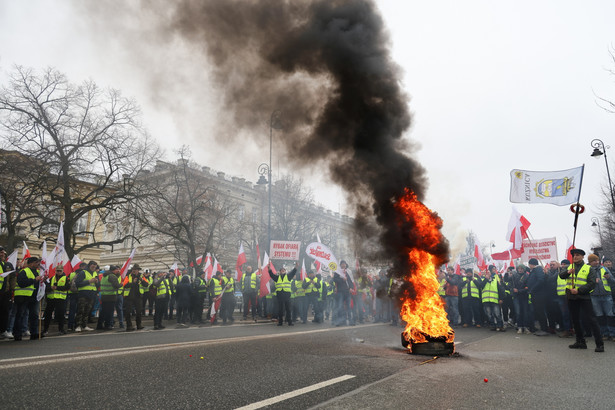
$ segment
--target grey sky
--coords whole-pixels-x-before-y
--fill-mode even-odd
[[[465,246],[463,239],[468,229],[476,232],[483,243],[495,240],[497,252],[506,249],[505,233],[512,205],[508,201],[510,169],[551,170],[564,169],[587,164],[581,202],[588,208],[580,220],[577,247],[588,248],[597,242],[597,232],[591,226],[590,217],[598,215],[601,185],[606,182],[604,162],[590,158],[592,138],[600,138],[615,147],[615,115],[604,112],[596,104],[595,94],[615,100],[615,79],[605,68],[615,69],[607,50],[615,41],[615,2],[606,1],[575,2],[571,1],[464,1],[406,1],[382,0],[377,2],[392,35],[393,57],[405,72],[404,87],[411,97],[410,107],[415,119],[407,138],[420,143],[419,160],[427,169],[430,182],[426,204],[444,218],[444,232],[456,249]],[[214,136],[217,113],[216,98],[207,81],[207,63],[181,42],[161,39],[146,26],[147,16],[130,13],[131,6],[119,6],[113,20],[83,17],[84,10],[74,10],[80,2],[0,0],[0,67],[2,78],[14,63],[39,68],[53,66],[66,73],[73,82],[91,78],[101,85],[121,89],[125,95],[134,96],[143,108],[144,124],[169,152],[181,144],[190,144],[199,163],[255,181],[257,165],[268,160],[268,119],[263,120],[262,145],[246,138],[245,155],[220,155],[221,147]],[[535,238],[557,236],[561,260],[567,234],[572,239],[572,214],[567,208],[544,205],[516,206],[532,222],[531,233]],[[324,181],[309,179],[317,194],[317,201],[337,210],[345,200],[337,189],[320,189]],[[292,170],[283,157],[280,162],[284,172]],[[144,47],[126,47],[126,41]]]

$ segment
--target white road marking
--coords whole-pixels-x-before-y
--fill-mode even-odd
[[[237,410],[253,410],[262,408],[285,400],[317,390],[340,382],[357,377],[353,375],[345,375],[306,387],[296,390],[277,396],[264,400],[236,409]]]
[[[191,346],[200,346],[269,339],[299,335],[345,330],[349,330],[349,327],[333,327],[335,328],[317,329],[305,331],[264,335],[254,335],[230,338],[195,341],[154,345],[139,346],[100,350],[95,350],[88,352],[75,352],[5,359],[0,360],[0,370],[41,365],[62,363],[75,360],[80,360],[102,358],[155,351],[159,351],[179,349]],[[377,324],[363,325],[363,327],[372,326],[377,326]]]

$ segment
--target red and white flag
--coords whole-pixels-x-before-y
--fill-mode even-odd
[[[515,207],[513,207],[510,219],[508,224],[508,228],[507,232],[506,237],[508,241],[513,243],[513,249],[523,249],[523,239],[528,238],[527,231],[531,224],[524,216],[519,213]]]
[[[177,262],[174,262],[173,265],[171,265],[170,269],[174,272],[176,277],[179,277],[180,273]]]
[[[475,235],[475,239],[474,241],[475,245],[474,250],[474,255],[476,259],[476,263],[480,271],[481,270],[482,271],[487,269],[487,265],[483,256],[480,244],[477,237]]]
[[[25,241],[23,241],[23,249],[22,256],[23,254],[22,261],[32,256],[27,245]]]
[[[128,268],[129,267],[131,262],[134,257],[136,250],[136,248],[133,248],[129,257],[122,267],[120,271],[121,275],[121,277],[123,280],[126,276]]]
[[[271,293],[270,284],[271,276],[270,278],[269,269],[272,265],[270,262],[267,252],[265,252],[263,259],[263,266],[261,270],[260,293],[260,297],[263,297]]]
[[[44,276],[48,276],[48,272],[47,267],[48,269],[47,262],[48,262],[47,247],[46,240],[44,240],[42,246],[41,260],[40,264],[41,272],[42,270]]]
[[[5,277],[9,274],[17,270],[17,264],[18,250],[15,250],[8,256],[7,261],[9,263],[13,266],[13,270],[5,272],[1,274],[0,273],[0,277]]]
[[[461,275],[461,267],[460,265],[461,255],[458,255],[458,257],[456,261],[455,260],[454,269],[454,273],[458,275]]]
[[[203,255],[200,256],[196,258],[196,262],[197,266],[200,266],[203,260]],[[190,267],[194,267],[194,263],[192,261],[190,264]]]
[[[206,280],[209,281],[213,276],[213,270],[212,259],[210,253],[207,253],[205,265],[203,270],[206,274]]]
[[[574,246],[568,237],[566,237],[567,239],[567,244],[566,257],[572,264],[573,259],[572,257],[571,250],[574,249]]]
[[[305,261],[306,260],[302,259],[302,265],[300,275],[300,280],[302,281],[306,279],[307,277],[307,272],[305,266]]]
[[[240,244],[240,247],[238,252],[238,256],[236,264],[236,279],[239,283],[240,282],[242,278],[242,273],[241,266],[247,262],[247,260],[243,246],[243,244]]]

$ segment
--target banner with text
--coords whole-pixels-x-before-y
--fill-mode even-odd
[[[338,264],[336,258],[328,247],[323,244],[319,242],[314,242],[309,244],[306,248],[306,254],[310,257],[316,260],[328,268],[332,272],[336,272],[338,269]]]
[[[521,257],[522,263],[526,264],[530,258],[535,258],[544,262],[547,262],[553,260],[559,261],[557,250],[556,237],[551,238],[539,239],[532,240],[524,239],[523,242],[524,251]]]
[[[270,246],[270,260],[294,260],[298,261],[300,255],[301,241],[284,241],[272,240]]]

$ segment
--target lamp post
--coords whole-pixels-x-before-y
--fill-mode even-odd
[[[591,141],[591,145],[594,149],[591,156],[597,159],[604,154],[605,163],[607,172],[607,176],[609,185],[609,190],[611,198],[613,208],[613,212],[615,212],[615,197],[613,192],[613,188],[607,159],[606,148],[609,148],[608,146],[606,147],[601,139],[595,139]]]
[[[597,226],[599,234],[600,242],[602,246],[602,235],[601,231],[600,222],[598,218],[596,217],[592,217],[591,219],[592,223],[591,227],[595,227]]]
[[[269,184],[268,201],[268,234],[267,249],[270,249],[271,235],[271,217],[272,195],[272,135],[273,129],[282,129],[280,121],[280,115],[281,113],[278,109],[272,112],[270,119],[270,137],[269,164],[261,163],[258,168],[258,172],[260,176],[256,184],[260,185]],[[267,175],[267,178],[264,176]]]

